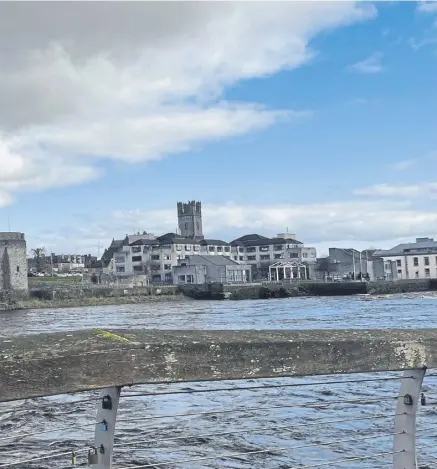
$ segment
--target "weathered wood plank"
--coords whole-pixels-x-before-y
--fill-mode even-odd
[[[332,330],[278,331],[190,331],[122,330],[104,331],[94,330],[26,336],[0,340],[0,401],[10,400],[80,391],[120,385],[167,382],[272,377],[396,370],[423,366],[437,367],[437,329],[417,330]]]

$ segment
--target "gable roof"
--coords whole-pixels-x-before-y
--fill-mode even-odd
[[[213,239],[204,239],[200,241],[199,244],[205,246],[209,245],[222,246],[228,246],[231,244],[229,243],[221,240]]]
[[[415,243],[403,243],[396,246],[388,250],[379,250],[374,252],[373,256],[378,257],[402,256],[407,255],[433,253],[437,253],[437,242],[432,238],[417,238]]]
[[[273,238],[268,238],[264,236],[256,234],[249,234],[236,239],[230,243],[231,245],[235,246],[235,245],[247,247],[262,246],[270,245],[289,244],[304,244],[298,240],[292,239],[288,239],[275,237]]]

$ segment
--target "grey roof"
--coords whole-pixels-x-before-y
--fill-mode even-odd
[[[382,257],[401,256],[419,254],[432,254],[437,253],[437,242],[432,238],[417,238],[415,243],[406,243],[400,244],[388,250],[379,250],[374,252],[373,257]]]
[[[148,245],[156,245],[160,243],[156,240],[146,239],[139,239],[129,244],[129,246]]]
[[[117,240],[113,239],[109,248],[105,250],[101,258],[102,261],[106,268],[112,258],[114,253],[122,247],[123,245],[124,240]]]
[[[213,239],[204,239],[199,242],[200,245],[207,245],[224,246],[228,246],[231,244],[229,243],[221,240]]]
[[[191,244],[189,245],[196,244],[200,244],[196,240],[189,238],[185,238],[175,233],[167,233],[163,235],[158,237],[157,238],[159,244]],[[153,243],[157,245],[157,242]]]
[[[268,238],[261,235],[255,234],[249,234],[251,235],[246,235],[239,238],[231,242],[231,245],[236,245],[248,247],[259,246],[273,245],[286,244],[304,244],[298,240],[292,239],[279,238],[275,237],[273,238]]]

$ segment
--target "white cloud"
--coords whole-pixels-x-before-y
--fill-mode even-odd
[[[412,167],[416,164],[416,160],[414,159],[407,159],[409,160],[405,160],[401,161],[388,165],[388,168],[393,170],[396,171],[404,171],[411,168]]]
[[[312,38],[321,32],[373,17],[377,13],[373,5],[354,2],[241,2],[88,2],[38,3],[0,2],[0,164],[2,168],[0,179],[1,203],[6,204],[11,194],[21,189],[42,188],[85,182],[99,175],[98,162],[103,158],[121,159],[131,162],[144,162],[189,149],[206,141],[224,138],[268,127],[280,119],[301,116],[291,111],[269,110],[252,103],[225,103],[222,97],[225,88],[242,80],[270,75],[284,69],[293,69],[310,61],[314,54],[309,45]]]
[[[374,200],[294,205],[289,204],[260,206],[229,203],[220,206],[204,204],[203,208],[204,234],[208,237],[220,237],[229,241],[243,234],[257,232],[271,237],[288,228],[309,245],[324,246],[360,246],[364,248],[373,245],[386,247],[395,242],[385,241],[403,237],[410,239],[424,234],[424,229],[437,234],[437,212],[416,209],[406,202]],[[60,230],[48,233],[43,236],[29,236],[29,245],[46,245],[54,250],[69,251],[74,246],[77,251],[96,253],[99,242],[106,248],[112,238],[123,238],[126,234],[144,230],[159,235],[169,231],[174,232],[177,225],[176,207],[167,209],[144,211],[138,210],[127,212],[118,211],[108,214],[90,224],[82,222],[83,228],[66,227]]]
[[[413,197],[426,196],[430,198],[437,198],[437,185],[436,181],[431,183],[423,183],[415,185],[400,185],[380,184],[354,190],[354,195],[364,196],[387,197]]]
[[[426,13],[437,13],[437,2],[435,1],[420,1],[417,7],[418,11]]]
[[[370,56],[365,59],[354,64],[349,67],[349,70],[359,73],[368,74],[375,74],[379,73],[383,71],[382,58],[383,60],[383,53],[377,52]]]

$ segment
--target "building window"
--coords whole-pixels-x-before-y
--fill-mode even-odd
[[[186,231],[188,231],[188,223],[186,223],[184,224],[185,230]]]
[[[157,260],[159,261],[160,260],[160,256],[158,255],[151,255],[151,260],[157,261]]]
[[[179,275],[178,278],[178,282],[181,283],[185,283],[185,277],[186,279],[185,275]]]
[[[132,247],[132,253],[136,253],[141,252],[141,246],[136,246]]]
[[[265,252],[269,251],[269,246],[260,246],[259,249],[260,252]]]
[[[424,257],[424,264],[425,266],[429,266],[430,265],[429,258],[429,257]]]
[[[165,255],[164,256],[164,260],[171,260],[171,255],[167,255],[169,254]]]
[[[133,266],[133,270],[136,272],[142,272],[142,266]]]
[[[415,273],[415,278],[419,278],[419,273],[417,270]]]
[[[224,249],[220,246],[217,247],[217,252],[222,252],[223,250]]]
[[[413,264],[416,268],[419,264],[419,262],[418,257],[414,257],[413,260]]]
[[[246,247],[246,252],[249,253],[257,252],[256,251],[256,247],[248,247],[247,249]]]
[[[274,259],[283,259],[283,255],[281,254],[274,254]]]
[[[309,255],[305,252],[301,255],[305,258],[309,257],[307,256]]]
[[[226,252],[230,252],[230,248],[231,247],[227,246],[225,247],[224,248],[225,253]]]
[[[299,254],[297,253],[289,253],[289,257],[292,258],[298,258],[299,256]]]
[[[210,252],[214,252],[215,250],[215,246],[209,246],[209,250]]]
[[[284,245],[274,245],[274,248],[272,248],[276,251],[280,251],[284,249]]]
[[[163,249],[171,249],[172,247],[172,245],[170,244],[165,244],[160,247]]]
[[[238,261],[236,260],[238,260],[238,256],[234,256],[234,260]]]
[[[170,273],[166,273],[165,276],[165,282],[172,282],[173,278],[172,280],[172,274]]]
[[[401,260],[398,260],[396,261],[397,267],[401,267]]]
[[[398,274],[402,274],[402,270],[399,269],[397,272]]]
[[[240,253],[244,253],[244,248],[243,247],[239,247],[238,250]]]
[[[425,277],[428,278],[430,277],[430,270],[429,268],[425,268]]]
[[[244,261],[244,256],[240,256],[239,259],[240,261]]]
[[[132,258],[132,262],[141,262],[142,260],[142,256],[133,256]]]
[[[123,257],[115,257],[115,263],[123,263],[125,262],[125,258]]]
[[[152,278],[152,282],[160,282],[161,280],[161,275],[160,275],[156,274],[158,275],[153,275]]]
[[[16,268],[17,273],[21,272],[20,271],[20,267],[18,265]]]
[[[185,245],[185,251],[190,251],[191,250],[191,246],[189,245]]]
[[[190,274],[186,276],[186,282],[189,283],[194,283],[194,276]]]
[[[176,245],[176,251],[181,251],[182,250],[182,246],[180,245]]]
[[[164,270],[170,270],[172,269],[172,265],[170,264],[164,264]]]
[[[260,260],[270,260],[270,255],[261,255],[260,258]]]
[[[247,256],[247,260],[250,261],[254,261],[256,260],[256,256]]]
[[[124,273],[125,271],[125,267],[118,266],[117,268],[116,266],[116,272],[120,273]]]
[[[200,250],[200,246],[198,245],[194,245],[193,248],[194,251],[199,251]]]

